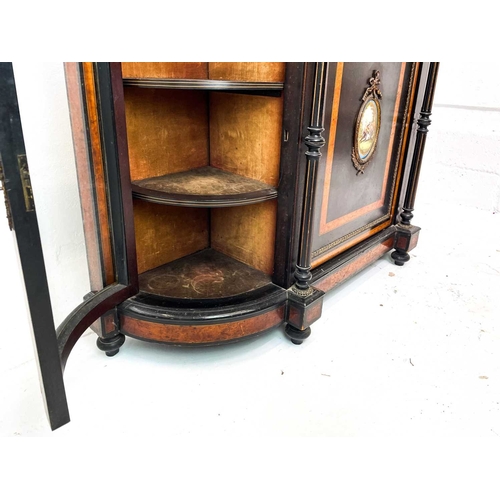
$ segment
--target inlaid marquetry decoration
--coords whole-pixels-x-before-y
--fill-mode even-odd
[[[369,81],[370,86],[366,89],[362,98],[362,103],[357,117],[354,136],[354,144],[352,152],[352,159],[354,166],[357,171],[356,175],[363,174],[366,166],[373,157],[376,149],[381,120],[381,109],[379,101],[383,97],[379,87],[381,82],[379,71],[374,71],[374,75]]]

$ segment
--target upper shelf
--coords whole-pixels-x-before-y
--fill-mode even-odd
[[[132,182],[132,188],[134,197],[161,204],[194,207],[222,207],[246,205],[269,200],[277,197],[277,190],[273,187],[260,181],[238,175],[210,166],[196,168],[191,170]]]
[[[124,78],[123,82],[125,86],[132,86],[146,88],[177,89],[192,90],[208,90],[217,91],[248,92],[257,93],[268,92],[272,95],[280,95],[281,91],[284,87],[283,82],[260,82],[238,81],[218,80],[196,79],[171,79],[149,78]]]

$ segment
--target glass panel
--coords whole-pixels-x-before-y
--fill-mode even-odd
[[[83,67],[76,63],[67,65],[67,89],[64,63],[16,63],[14,71],[29,168],[34,196],[55,322],[57,327],[71,311],[80,304],[90,291],[96,291],[114,281],[114,271],[109,230],[109,220],[97,118],[92,74],[84,82]],[[88,120],[84,114],[84,109],[88,109]]]

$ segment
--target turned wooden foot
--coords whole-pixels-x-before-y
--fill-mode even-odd
[[[285,328],[285,332],[287,336],[293,344],[299,345],[310,336],[311,332],[311,328],[309,327],[303,330],[298,329],[289,324],[287,324]]]
[[[402,250],[394,250],[396,251],[392,252],[391,257],[394,261],[395,265],[402,266],[407,262],[410,260],[410,255],[406,252]]]
[[[394,247],[395,251],[390,255],[396,265],[402,266],[410,260],[409,251],[413,250],[417,244],[420,231],[419,227],[408,224],[404,225],[402,224],[398,224]],[[413,216],[408,210],[408,214],[404,213],[401,216],[403,220],[408,220]]]
[[[125,340],[125,336],[123,334],[119,333],[113,337],[108,338],[104,338],[98,337],[96,343],[98,348],[106,353],[106,355],[110,357],[116,355],[119,351],[120,347],[124,344]]]

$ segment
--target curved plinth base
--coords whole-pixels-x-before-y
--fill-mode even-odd
[[[148,341],[164,343],[174,345],[215,345],[232,342],[264,332],[281,324],[284,317],[284,305],[253,317],[217,324],[199,324],[183,325],[152,322],[147,319],[140,319],[127,316],[121,316],[121,331],[129,336]]]
[[[258,334],[280,325],[284,321],[286,297],[286,292],[272,283],[258,290],[228,299],[174,301],[160,297],[142,293],[126,301],[118,308],[119,314],[120,332],[128,336],[148,341],[177,345],[214,345],[232,342]]]
[[[287,324],[285,328],[285,332],[287,336],[293,344],[299,345],[303,343],[311,334],[311,328],[309,327],[303,330],[300,330],[294,327],[289,324]]]
[[[106,353],[106,355],[110,357],[115,355],[119,352],[119,348],[124,344],[125,340],[125,336],[119,332],[117,335],[111,338],[104,338],[98,337],[96,343],[98,348]]]

